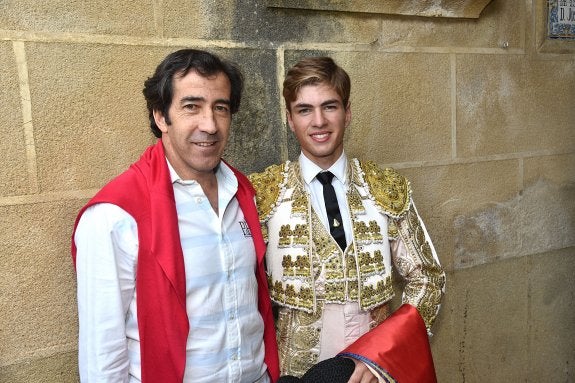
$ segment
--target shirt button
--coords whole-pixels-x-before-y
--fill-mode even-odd
[[[202,197],[195,197],[195,201],[198,205],[199,204],[202,202]]]

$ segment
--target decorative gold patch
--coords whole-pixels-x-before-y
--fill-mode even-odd
[[[256,190],[256,203],[258,210],[260,221],[265,221],[272,212],[275,207],[284,184],[285,184],[285,169],[284,164],[268,166],[263,172],[250,174],[248,177]]]
[[[277,323],[277,336],[281,370],[282,375],[302,376],[309,368],[318,362],[322,310],[321,311],[322,304],[316,313],[307,313],[300,311],[283,308],[280,308]]]
[[[360,167],[364,174],[364,179],[368,186],[371,193],[375,198],[375,203],[387,213],[394,217],[399,217],[409,209],[411,196],[411,189],[409,181],[404,177],[391,168],[381,169],[374,163],[370,161],[360,161]]]
[[[364,214],[366,213],[364,205],[363,205],[361,196],[356,189],[356,188],[351,187],[348,193],[348,203],[350,211],[353,215]]]

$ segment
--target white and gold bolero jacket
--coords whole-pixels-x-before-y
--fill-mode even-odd
[[[411,198],[411,189],[408,180],[392,169],[381,169],[372,162],[353,159],[348,162],[347,198],[352,222],[353,239],[343,252],[322,224],[312,207],[302,180],[298,161],[269,166],[264,172],[250,175],[250,179],[257,191],[256,200],[263,231],[267,244],[266,262],[271,299],[281,306],[313,314],[321,310],[322,302],[341,303],[355,300],[363,310],[372,310],[391,300],[394,294],[392,279],[392,263],[405,280],[402,301],[417,307],[429,330],[438,312],[446,278],[428,234]]]

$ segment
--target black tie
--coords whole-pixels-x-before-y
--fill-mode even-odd
[[[331,234],[342,250],[345,250],[346,244],[345,234],[342,221],[338,203],[334,188],[331,183],[334,176],[330,171],[318,173],[316,177],[323,185],[323,193],[329,224]]]

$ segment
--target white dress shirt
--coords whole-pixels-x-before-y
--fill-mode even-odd
[[[319,361],[333,357],[364,334],[370,330],[371,317],[369,312],[360,310],[357,302],[350,301],[344,304],[326,303],[323,309]],[[352,223],[346,194],[349,187],[347,180],[348,163],[347,156],[343,152],[340,157],[328,170],[334,174],[332,182],[337,198],[345,232],[347,247],[352,246]],[[323,186],[315,176],[323,170],[301,153],[299,159],[300,167],[306,190],[310,193],[310,199],[312,207],[329,233],[329,226],[323,194]]]
[[[270,382],[264,360],[263,321],[258,311],[255,249],[247,224],[235,196],[238,185],[232,170],[222,162],[217,171],[219,216],[215,212],[198,182],[181,180],[168,162],[173,185],[186,275],[186,306],[190,327],[187,344],[184,382]],[[79,326],[79,369],[82,382],[139,382],[141,378],[139,337],[135,286],[138,249],[137,225],[134,219],[118,206],[110,204],[97,204],[87,209],[81,217],[76,231]]]

